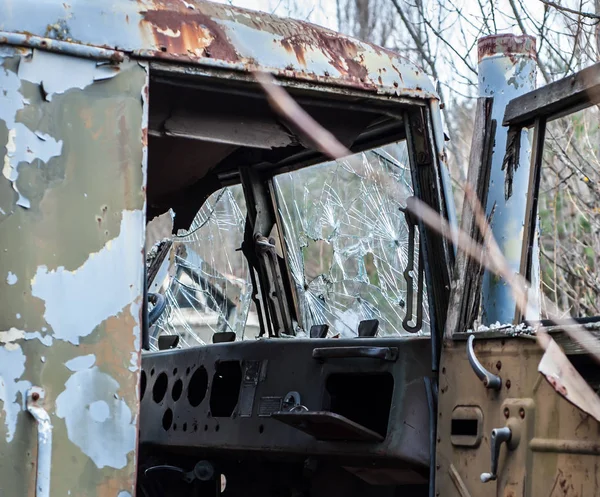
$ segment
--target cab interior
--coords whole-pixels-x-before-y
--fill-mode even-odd
[[[156,64],[152,67],[149,97],[147,221],[166,215],[172,235],[148,248],[148,293],[162,303],[161,315],[145,325],[146,343],[142,358],[139,495],[362,496],[427,495],[436,397],[432,386],[432,335],[439,336],[444,313],[435,304],[446,297],[443,280],[448,264],[432,254],[443,243],[403,211],[408,197],[415,194],[443,212],[428,102],[280,81],[299,104],[353,153],[347,160],[332,161],[315,150],[310,140],[271,108],[262,89],[250,79],[200,76]]]

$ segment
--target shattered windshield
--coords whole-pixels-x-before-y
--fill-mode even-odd
[[[360,321],[378,320],[378,337],[429,333],[427,296],[419,250],[418,231],[402,210],[413,191],[406,143],[401,142],[363,153],[276,176],[273,180],[280,225],[276,231],[283,237],[283,248],[297,296],[299,320],[296,336],[307,336],[313,325],[329,325],[328,336],[352,337],[357,335]],[[158,278],[159,293],[165,294],[167,306],[151,333],[151,348],[157,351],[157,338],[159,334],[179,335],[181,348],[211,343],[215,333],[234,332],[236,340],[255,339],[261,330],[253,299],[249,265],[240,248],[244,237],[246,206],[242,185],[237,185],[214,192],[198,212],[190,229],[172,237],[168,256],[162,264],[165,268]]]
[[[354,155],[342,160],[329,162],[277,176],[274,181],[287,258],[299,302],[300,326],[307,333],[313,325],[329,325],[328,336],[352,337],[357,335],[360,321],[376,319],[380,322],[378,336],[405,335],[409,333],[429,334],[429,325],[426,290],[423,274],[419,269],[418,231],[407,218],[402,209],[413,192],[406,142],[398,143]]]
[[[220,332],[235,332],[236,339],[253,338],[258,334],[258,323],[255,312],[250,313],[252,290],[247,262],[242,252],[238,250],[242,243],[246,216],[246,207],[241,185],[224,188],[212,194],[197,214],[189,230],[181,230],[172,240],[169,257],[165,264],[171,266],[162,285],[167,302],[166,310],[157,323],[151,347],[157,350],[156,337],[161,334],[179,335],[181,347],[186,347],[210,343],[214,334]]]

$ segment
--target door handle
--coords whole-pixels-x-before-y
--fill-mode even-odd
[[[477,376],[483,383],[486,388],[496,390],[500,390],[502,386],[502,380],[500,376],[493,374],[484,368],[475,355],[473,344],[475,337],[472,333],[467,340],[467,354],[470,365]]]
[[[352,346],[348,346],[346,347],[325,347],[313,349],[312,356],[314,359],[322,361],[329,359],[350,358],[367,358],[376,359],[393,362],[397,360],[398,356],[398,347]]]

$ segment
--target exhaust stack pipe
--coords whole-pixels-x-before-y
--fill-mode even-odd
[[[512,175],[502,168],[506,147],[508,128],[501,126],[505,109],[510,100],[535,89],[536,69],[536,44],[534,36],[505,34],[484,37],[478,40],[479,82],[479,97],[494,97],[492,117],[497,122],[486,210],[494,236],[513,271],[519,273],[523,246],[524,226],[531,165],[531,136],[527,129],[521,132],[521,142],[519,168]],[[498,322],[502,324],[513,323],[516,315],[516,305],[509,286],[505,282],[486,270],[483,277],[482,296],[483,324],[490,325]],[[538,235],[536,230],[531,276],[530,303],[539,302],[540,280]],[[526,320],[539,320],[539,310],[532,315],[527,315]]]

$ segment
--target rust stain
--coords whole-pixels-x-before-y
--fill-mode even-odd
[[[493,35],[481,38],[478,42],[478,59],[480,63],[483,58],[498,55],[503,55],[509,57],[513,63],[516,63],[518,55],[526,55],[537,59],[536,45],[536,41],[535,37],[528,35],[522,35],[518,36],[510,34],[501,34],[499,35]]]
[[[98,140],[103,133],[104,129],[103,127],[100,127],[97,131],[91,134],[92,139],[94,140]]]
[[[120,113],[118,124],[118,138],[117,142],[118,160],[120,164],[120,170],[124,176],[124,188],[126,192],[130,190],[130,172],[128,167],[129,161],[129,154],[130,132],[128,127],[127,118],[124,113]]]
[[[131,363],[131,351],[136,350],[135,337],[129,332],[137,326],[134,317],[129,310],[129,306],[118,314],[107,319],[103,325],[107,337],[98,344],[81,344],[82,355],[90,353],[96,356],[96,365],[103,371],[111,375],[121,386],[120,394],[127,399],[137,399],[138,382],[131,382],[132,373],[130,369]],[[141,359],[138,353],[137,366],[139,371]],[[126,343],[123,342],[125,337],[127,338]],[[124,387],[128,391],[123,391]]]
[[[310,24],[302,24],[305,33],[291,35],[283,38],[280,43],[289,53],[295,53],[297,60],[301,65],[306,66],[305,54],[307,48],[313,48],[323,53],[328,59],[331,65],[337,69],[341,74],[366,83],[368,76],[368,71],[363,60],[360,47],[353,41],[334,33],[315,29]]]
[[[305,53],[304,46],[300,43],[293,43],[291,38],[282,40],[281,44],[285,50],[289,53],[294,53],[298,61],[301,65],[306,66]]]
[[[122,479],[116,478],[107,478],[99,484],[96,490],[90,495],[99,496],[104,496],[109,497],[118,496],[123,489],[123,484],[125,483]]]
[[[225,29],[210,16],[211,7],[190,1],[194,8],[184,8],[168,0],[152,0],[150,9],[143,9],[140,27],[143,33],[151,33],[156,50],[149,50],[148,54],[158,58],[193,62],[202,57],[210,57],[232,63],[243,63],[248,67],[255,62],[241,56],[227,35]],[[280,44],[283,49],[295,56],[301,68],[297,71],[290,65],[285,69],[291,71],[291,76],[298,76],[305,73],[304,69],[307,65],[307,52],[312,49],[324,54],[330,64],[339,71],[343,79],[350,80],[355,87],[370,90],[376,90],[376,83],[369,80],[368,73],[363,54],[365,47],[358,41],[306,22],[286,19],[282,20],[270,15],[255,13],[249,16],[247,10],[227,7],[228,17],[235,19],[238,14],[243,16],[243,20],[237,20],[249,28],[275,35],[273,42]],[[388,55],[391,60],[401,57],[392,51],[369,44],[365,44],[379,55]]]
[[[572,475],[566,474],[561,470],[559,469],[556,475],[549,497],[583,497],[576,490],[572,482]]]
[[[92,125],[92,113],[90,109],[86,108],[87,109],[82,109],[80,112],[80,116],[86,129],[91,129]]]
[[[399,77],[401,82],[403,83],[404,81],[401,71],[394,65],[396,64],[392,64],[392,67],[396,73],[397,73]],[[398,83],[394,82],[394,86],[397,87],[398,87]]]
[[[147,123],[142,129],[142,144],[145,150],[148,146],[148,128]],[[143,88],[143,99],[146,103],[146,105],[148,105],[149,99],[149,85],[145,84]],[[144,188],[145,190],[145,185]]]
[[[556,391],[560,394],[566,397],[568,394],[568,392],[566,388],[559,380],[560,379],[551,376],[547,376],[547,378],[549,382]]]
[[[185,16],[178,12],[164,8],[158,8],[154,10],[147,10],[141,23],[145,26],[149,26],[160,51],[171,55],[178,54],[193,58],[206,57],[212,57],[230,62],[237,62],[241,59],[221,26],[208,16],[196,10],[188,12]]]

